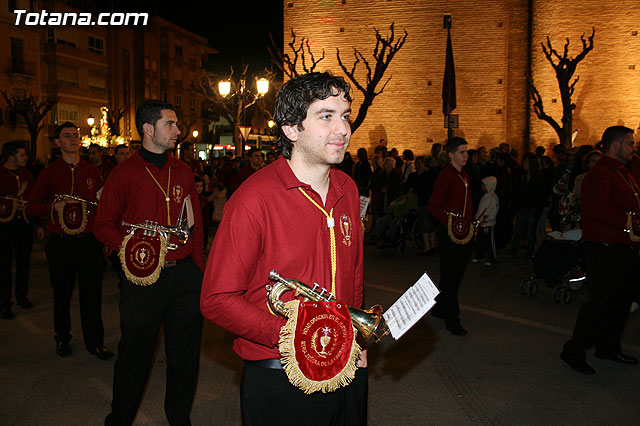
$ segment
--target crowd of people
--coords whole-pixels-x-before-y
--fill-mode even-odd
[[[280,400],[286,400],[294,411],[294,424],[309,412],[317,413],[313,424],[333,424],[337,415],[344,424],[366,424],[367,341],[353,339],[353,375],[343,380],[335,392],[307,394],[298,390],[281,361],[282,329],[289,320],[277,315],[265,299],[265,283],[273,269],[302,283],[321,283],[328,293],[348,306],[363,307],[363,258],[365,241],[382,248],[397,241],[401,220],[413,214],[424,245],[421,255],[440,257],[440,293],[431,316],[442,319],[448,331],[461,337],[468,333],[461,323],[458,291],[470,260],[492,266],[498,262],[497,249],[509,246],[514,258],[523,245],[531,258],[550,227],[556,238],[570,238],[572,231],[581,231],[591,292],[580,312],[572,338],[564,346],[561,356],[574,370],[587,374],[596,373],[585,361],[585,350],[594,345],[598,357],[626,364],[638,364],[638,359],[621,353],[619,340],[633,301],[638,302],[640,223],[640,158],[635,152],[632,130],[617,125],[607,130],[598,144],[569,149],[556,144],[548,157],[542,147],[521,156],[507,144],[470,149],[467,141],[457,136],[431,146],[430,156],[415,156],[411,150],[388,149],[386,140],[380,139],[370,160],[366,148],[358,149],[355,161],[349,154],[351,97],[348,83],[327,73],[310,73],[290,80],[280,90],[274,115],[280,130],[280,153],[252,148],[239,157],[228,155],[202,162],[192,142],[181,143],[179,158],[173,156],[180,132],[174,107],[162,101],[145,101],[136,110],[136,126],[143,140],[137,151],[120,144],[107,159],[99,145],[92,145],[83,153],[75,124],[66,122],[57,127],[54,140],[61,153],[35,177],[26,169],[26,147],[13,141],[2,145],[0,231],[9,237],[0,247],[1,275],[0,304],[2,320],[13,319],[12,258],[16,261],[15,299],[22,310],[34,307],[28,296],[29,259],[34,235],[47,240],[45,249],[53,294],[54,351],[63,358],[72,354],[70,300],[77,279],[83,340],[87,351],[103,361],[115,356],[105,345],[101,311],[102,275],[109,262],[119,275],[121,334],[114,371],[112,409],[104,421],[106,425],[132,424],[142,398],[160,330],[164,330],[167,359],[165,411],[170,424],[190,424],[190,411],[196,387],[203,317],[236,335],[234,349],[243,361],[241,407],[244,424],[274,424],[281,421]],[[359,197],[369,197],[370,230],[363,233]],[[210,229],[215,235],[207,260],[205,256]],[[612,269],[623,258],[624,268]],[[316,333],[331,332],[328,326]]]

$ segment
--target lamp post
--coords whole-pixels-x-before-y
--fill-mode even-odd
[[[93,114],[89,114],[87,118],[87,123],[89,127],[90,131],[90,135],[93,136],[95,135],[95,128],[94,126],[95,122],[95,118],[91,115]]]
[[[232,119],[230,124],[232,125],[236,155],[241,155],[244,149],[245,135],[238,137],[239,129],[237,127],[244,124],[244,114],[247,108],[253,105],[256,101],[264,96],[269,91],[269,80],[265,78],[256,79],[255,92],[247,87],[246,68],[245,70],[237,81],[233,82],[230,80],[223,80],[218,82],[218,91],[221,97],[226,101],[233,101],[234,103],[230,111]],[[232,86],[238,88],[232,92]]]

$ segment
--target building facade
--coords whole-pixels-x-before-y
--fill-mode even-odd
[[[310,0],[284,0],[284,48],[289,49],[292,29],[298,40],[307,38],[315,57],[327,56],[317,67],[343,76],[336,57],[336,48],[349,70],[354,62],[353,49],[357,49],[372,62],[376,28],[384,37],[390,34],[389,26],[394,22],[396,40],[406,29],[408,37],[386,71],[384,81],[391,78],[381,95],[376,97],[363,124],[352,136],[352,151],[362,146],[371,150],[381,138],[387,139],[389,148],[411,149],[417,154],[428,154],[432,142],[443,142],[447,136],[442,109],[442,90],[447,32],[443,27],[443,15],[450,15],[452,20],[451,33],[456,74],[458,127],[454,134],[465,137],[472,147],[481,145],[492,147],[506,141],[521,152],[534,149],[538,145],[550,147],[559,141],[550,125],[538,119],[530,105],[525,74],[530,69],[535,83],[543,99],[545,111],[559,122],[562,114],[559,90],[553,69],[544,56],[540,44],[549,36],[554,48],[562,55],[566,37],[570,40],[568,53],[572,58],[582,51],[581,35],[589,36],[595,27],[594,48],[578,66],[575,75],[580,77],[572,99],[575,104],[573,127],[579,129],[574,145],[595,144],[606,127],[621,124],[636,130],[640,122],[640,22],[637,18],[637,2],[630,0],[576,1],[489,0],[481,2],[470,0],[345,0],[333,2],[331,6]],[[363,96],[355,90],[353,108],[356,113]],[[364,81],[365,71],[361,61],[355,74]]]

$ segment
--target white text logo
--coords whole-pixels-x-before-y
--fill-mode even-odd
[[[105,26],[147,25],[149,13],[100,13],[95,20],[91,13],[83,13],[67,12],[63,13],[42,11],[29,13],[25,10],[13,10],[16,16],[15,25],[23,24],[29,26],[62,26],[67,25],[90,26],[96,25]]]

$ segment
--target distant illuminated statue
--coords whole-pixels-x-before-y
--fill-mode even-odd
[[[104,106],[100,108],[102,115],[100,122],[100,135],[106,138],[109,138],[111,134],[110,129],[108,122],[108,107]]]

